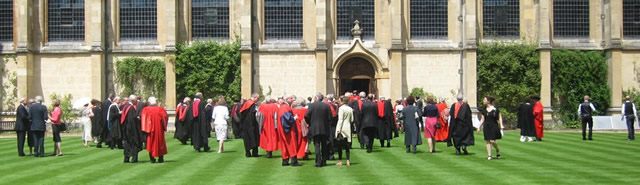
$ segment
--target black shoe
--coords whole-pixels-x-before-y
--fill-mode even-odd
[[[366,150],[367,153],[372,153],[372,148],[367,148],[367,152]]]
[[[102,146],[103,145],[99,144],[95,147],[98,148],[102,148]]]
[[[272,152],[267,152],[266,156],[264,157],[268,158],[272,158]]]
[[[360,149],[364,149],[365,148],[363,143],[362,145],[361,143],[360,148]]]
[[[540,138],[536,138],[537,141],[542,141],[542,139]]]
[[[160,156],[158,160],[159,163],[163,163],[164,161],[164,160],[163,156]]]
[[[204,152],[210,152],[210,147],[206,146],[204,149]]]
[[[307,155],[303,157],[302,160],[310,160],[308,156],[309,155]]]
[[[181,141],[182,146],[183,145],[186,145],[187,144],[186,141]]]
[[[459,148],[456,148],[456,155],[461,155],[461,152]]]
[[[467,150],[468,149],[463,149],[463,154],[468,155],[469,154]]]
[[[406,153],[410,153],[410,147],[408,145],[406,148]]]
[[[586,140],[586,138],[582,138],[582,140]]]
[[[136,156],[135,155],[132,159],[131,163],[138,163],[138,157]]]
[[[289,166],[290,164],[289,163],[289,159],[283,159],[282,164],[282,166]]]
[[[317,164],[316,162],[315,167],[322,167],[322,165],[318,163]]]
[[[247,150],[246,152],[245,150],[245,155],[247,158],[252,157],[251,153],[249,153],[251,152]]]
[[[301,166],[302,166],[302,164],[297,162],[295,162],[290,165],[294,167]]]
[[[199,149],[195,149],[196,152],[199,153],[202,151],[198,148]]]
[[[334,155],[330,155],[329,159],[327,159],[332,161],[336,159],[335,158]]]
[[[594,140],[591,138],[587,139],[590,140]]]
[[[25,156],[25,154],[19,154],[20,158],[21,157]]]
[[[125,156],[124,159],[124,163],[129,163],[130,162],[130,158]]]
[[[156,163],[156,159],[152,157],[150,159],[151,164],[152,163]]]
[[[389,148],[390,148],[390,142],[388,142],[386,147]]]

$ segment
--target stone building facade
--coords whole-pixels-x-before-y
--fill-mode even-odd
[[[171,58],[175,55],[175,43],[209,39],[224,41],[241,39],[242,96],[246,97],[259,89],[271,88],[274,95],[289,93],[306,96],[319,92],[339,94],[356,89],[394,98],[407,96],[412,88],[421,87],[437,96],[452,100],[456,91],[462,90],[468,102],[475,107],[478,102],[476,98],[476,59],[478,42],[502,41],[538,43],[542,78],[540,95],[545,106],[551,106],[551,50],[561,48],[606,51],[609,61],[608,79],[612,94],[612,111],[620,108],[623,90],[640,87],[640,80],[637,70],[640,66],[640,14],[636,13],[640,5],[639,0],[201,0],[0,0],[1,7],[12,12],[2,14],[1,51],[3,56],[15,54],[18,64],[7,64],[9,69],[17,72],[18,96],[23,97],[56,93],[70,93],[77,97],[85,96],[104,99],[106,92],[114,90],[114,62],[125,57],[135,56],[162,59],[166,65],[166,105],[176,105],[175,75]],[[356,19],[363,31],[360,40],[350,34]]]

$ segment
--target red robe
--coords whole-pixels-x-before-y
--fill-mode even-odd
[[[297,127],[293,119],[295,115],[293,114],[292,110],[289,105],[285,104],[281,104],[277,115],[278,122],[278,126],[277,130],[279,138],[279,148],[281,149],[282,159],[296,158],[297,154],[297,142],[296,138],[297,134]],[[288,133],[285,132],[282,122],[287,120],[292,121],[290,132]],[[286,113],[290,113],[288,114],[285,116]],[[301,117],[298,118],[301,119]]]
[[[302,126],[303,128],[302,122],[304,119],[305,113],[306,115],[307,108],[301,107],[303,108],[297,109],[293,109],[292,111],[294,115],[294,116],[298,115],[298,119],[296,121],[297,129],[299,132],[297,135],[297,140],[296,138],[297,144],[297,155],[295,155],[299,158],[302,158],[306,156],[307,140],[307,136],[303,136],[303,134],[299,131],[302,131]]]
[[[264,119],[260,136],[260,148],[264,149],[268,152],[270,152],[278,150],[278,136],[276,130],[275,123],[275,117],[279,109],[277,104],[273,103],[263,104],[259,106],[258,111],[263,115]]]
[[[438,122],[441,126],[441,128],[436,130],[435,139],[437,141],[446,141],[447,137],[448,139],[449,126],[445,119],[448,119],[448,117],[443,116],[444,111],[447,107],[447,105],[443,103],[439,103],[435,105],[438,107],[438,111],[440,115],[438,119]]]
[[[543,138],[544,134],[543,133],[544,128],[543,119],[543,105],[539,102],[537,102],[533,107],[534,122],[536,130],[536,137],[541,138]]]
[[[164,155],[168,153],[165,140],[165,133],[167,129],[168,116],[165,109],[159,106],[148,106],[143,108],[141,116],[142,131],[147,133],[147,138],[146,142],[147,150],[153,157],[159,157]]]

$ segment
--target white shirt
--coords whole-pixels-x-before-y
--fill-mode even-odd
[[[596,111],[596,109],[592,103],[587,101],[584,102],[588,102],[590,107],[591,107],[592,111],[592,113]],[[581,108],[582,104],[579,104],[578,107],[578,114],[580,117],[581,113]]]
[[[213,110],[212,118],[214,121],[214,125],[226,125],[228,124],[227,121],[229,118],[229,112],[227,107],[222,105],[217,105],[219,106],[215,106]]]

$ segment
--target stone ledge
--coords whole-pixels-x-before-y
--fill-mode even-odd
[[[84,42],[49,42],[45,44],[45,46],[40,49],[38,53],[83,53],[90,52],[91,50],[91,46],[87,46]]]
[[[304,41],[300,40],[266,40],[259,46],[258,50],[261,51],[315,51],[315,50],[308,48],[308,47]]]
[[[599,44],[601,43],[594,41],[596,40],[584,39],[575,39],[568,38],[564,39],[554,39],[551,44],[554,49],[579,49],[596,50],[600,50],[605,49]]]
[[[409,51],[418,50],[460,50],[458,44],[453,42],[449,40],[410,40],[406,49],[407,50]]]
[[[165,52],[165,50],[158,42],[154,40],[155,41],[122,41],[118,42],[116,46],[113,48],[112,52],[115,53],[125,53],[132,52],[130,53],[151,52]]]
[[[0,53],[3,54],[11,54],[15,53],[15,49],[16,49],[13,44],[13,42],[0,42]]]

